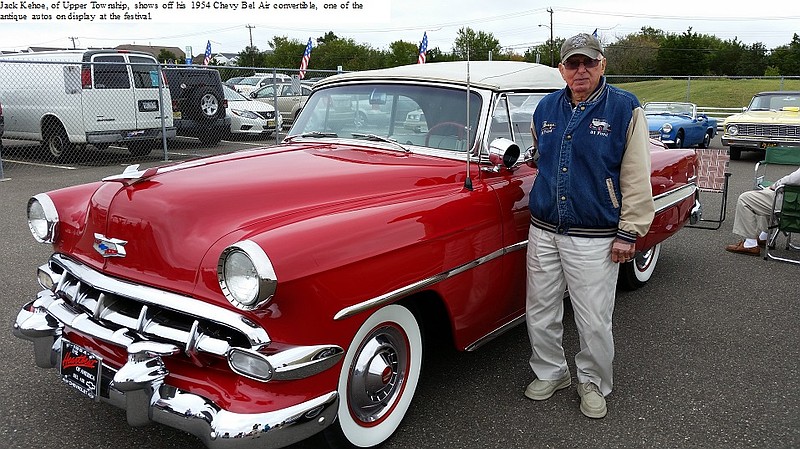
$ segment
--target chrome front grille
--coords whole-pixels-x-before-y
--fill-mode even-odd
[[[53,255],[47,267],[40,268],[49,271],[57,284],[53,293],[68,307],[51,307],[48,311],[64,324],[115,344],[120,344],[119,335],[134,335],[138,339],[172,343],[183,349],[188,356],[194,358],[201,352],[225,357],[232,346],[259,350],[269,344],[269,338],[265,330],[238,313],[188,297],[145,286],[130,283],[107,276],[93,269],[60,255]],[[94,324],[87,326],[87,319]]]
[[[800,139],[800,125],[766,124],[735,124],[738,128],[737,136],[758,137],[770,137],[781,138]]]

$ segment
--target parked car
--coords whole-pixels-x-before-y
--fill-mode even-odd
[[[694,103],[682,102],[649,102],[644,104],[644,108],[651,138],[659,139],[669,147],[678,148],[698,146],[700,148],[708,148],[711,141],[717,132],[717,120],[697,112],[697,107]]]
[[[125,144],[133,156],[144,156],[162,142],[162,132],[168,139],[175,136],[169,92],[165,92],[161,99],[158,61],[150,53],[104,49],[17,53],[0,55],[0,95],[3,99],[6,119],[6,138],[41,142],[51,161],[63,161],[80,154],[88,143],[102,150],[113,144]]]
[[[800,146],[800,91],[769,91],[756,94],[744,112],[727,117],[723,123],[723,134],[721,140],[723,145],[730,147],[730,158],[736,160],[740,159],[742,151],[764,150],[767,146]]]
[[[296,118],[300,111],[304,106],[312,90],[310,85],[303,83],[298,84],[286,83],[269,84],[251,93],[250,97],[256,100],[269,103],[274,105],[277,101],[277,108],[282,117],[284,123],[292,123]]]
[[[421,64],[338,75],[321,80],[281,145],[139,170],[136,165],[98,182],[35,195],[28,203],[28,221],[35,240],[53,246],[53,256],[37,270],[41,291],[17,313],[14,335],[32,341],[38,367],[60,367],[59,377],[86,396],[122,407],[132,426],[154,421],[192,433],[210,448],[277,448],[322,432],[325,441],[375,448],[391,436],[406,415],[418,384],[427,341],[450,342],[459,350],[473,350],[524,320],[527,236],[529,227],[528,195],[536,174],[520,156],[531,122],[514,123],[514,109],[565,86],[558,70],[543,65],[506,61],[469,62],[470,83],[465,83],[466,62]],[[636,260],[621,267],[621,281],[635,287],[651,279],[662,244],[698,212],[697,157],[693,150],[671,150],[651,140],[653,192],[658,210],[649,234],[638,241]],[[364,93],[395,115],[401,102],[424,111],[428,132],[416,133],[401,126],[407,111],[364,133],[356,123],[326,120],[332,104]]]
[[[230,128],[231,135],[260,135],[266,138],[281,129],[282,121],[281,117],[271,105],[248,98],[240,94],[228,86],[223,86],[224,95],[227,102],[227,115],[231,121]]]
[[[178,135],[199,138],[204,145],[216,145],[230,131],[230,119],[226,117],[226,102],[223,90],[223,85],[217,70],[192,66],[185,67],[167,67],[162,70],[167,80],[172,100],[173,118]]]
[[[242,76],[238,76],[236,77],[232,77],[225,81],[224,82],[223,84],[228,85],[226,86],[233,88],[235,91],[235,85],[240,81],[246,77]]]
[[[292,81],[291,77],[287,75],[279,73],[274,74],[271,73],[267,74],[258,74],[241,79],[233,86],[235,90],[244,95],[248,95],[254,91],[265,86],[277,83],[288,83]]]

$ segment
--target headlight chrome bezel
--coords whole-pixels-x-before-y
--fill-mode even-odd
[[[218,281],[223,294],[230,303],[241,310],[254,310],[267,302],[274,296],[277,286],[277,277],[270,259],[260,246],[251,240],[244,240],[229,246],[222,251],[219,258],[217,268]],[[244,274],[242,273],[229,273],[228,261],[231,256],[244,256],[249,261],[250,267],[255,275],[256,288],[254,294],[248,298],[237,297],[236,291],[231,288],[230,277]]]
[[[661,131],[664,133],[668,134],[672,131],[673,127],[672,127],[671,123],[664,123],[661,128]]]
[[[54,243],[57,238],[57,234],[59,219],[58,212],[51,198],[46,194],[38,194],[29,199],[26,211],[29,228],[35,240],[40,243]]]

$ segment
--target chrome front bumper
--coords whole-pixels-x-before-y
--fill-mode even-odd
[[[125,410],[128,423],[133,426],[142,426],[154,421],[198,436],[208,448],[233,448],[237,449],[280,448],[308,438],[334,422],[338,408],[339,400],[337,392],[332,391],[315,398],[280,410],[253,414],[236,413],[223,409],[209,399],[177,388],[166,383],[167,372],[162,359],[179,352],[180,348],[172,344],[149,341],[139,341],[128,345],[128,360],[118,371],[106,364],[102,365],[98,399]],[[37,300],[25,305],[18,314],[13,329],[14,336],[33,342],[36,365],[43,368],[52,368],[60,365],[62,346],[62,325],[41,305],[54,301],[53,292],[45,290],[39,293]]]

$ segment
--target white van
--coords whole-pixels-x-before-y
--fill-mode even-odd
[[[158,89],[167,83],[159,76],[158,61],[148,53],[105,49],[23,53],[0,55],[0,94],[4,107],[6,139],[34,140],[42,142],[53,160],[63,160],[89,143],[102,150],[114,143],[125,143],[132,154],[138,156],[146,155],[162,142],[162,134],[171,139],[175,134],[169,89]]]

